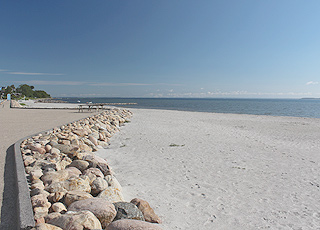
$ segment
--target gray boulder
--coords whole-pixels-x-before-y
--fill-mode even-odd
[[[162,228],[154,224],[149,223],[144,221],[127,219],[121,219],[123,220],[118,220],[113,222],[109,225],[107,227],[105,230],[145,230],[162,230]]]
[[[116,202],[118,203],[114,203],[115,208],[117,212],[117,214],[115,218],[114,217],[114,222],[115,220],[126,219],[131,219],[140,220],[144,221],[145,220],[143,215],[141,211],[139,210],[137,206],[131,203],[125,202]]]
[[[67,167],[74,167],[78,169],[82,172],[88,168],[89,164],[87,161],[81,160],[75,160]]]

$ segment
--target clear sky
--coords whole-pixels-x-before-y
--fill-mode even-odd
[[[280,98],[320,97],[320,0],[132,0],[57,0],[53,1],[37,0],[20,1],[14,0],[1,0],[0,5],[0,86],[27,83],[47,92],[53,96],[114,97],[197,97]]]

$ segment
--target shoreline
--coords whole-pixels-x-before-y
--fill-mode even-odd
[[[200,111],[188,110],[169,108],[163,109],[165,108],[145,108],[131,107],[130,104],[133,104],[131,103],[108,103],[111,104],[107,106],[106,109],[119,108],[131,110],[162,110],[167,111],[188,112],[202,113],[219,114],[223,114],[227,115],[231,114],[236,115],[246,115],[259,116],[274,117],[295,118],[320,119],[320,117],[295,116],[285,115],[260,114],[244,113],[221,112],[211,111]],[[79,110],[79,105],[86,105],[88,104],[78,103],[80,104],[74,103],[70,103],[66,102],[62,103],[42,103],[34,102],[34,100],[27,100],[26,103],[27,101],[26,107],[22,107],[20,108],[27,109],[62,109]],[[128,104],[128,106],[118,106],[115,104]],[[277,99],[271,99],[274,100],[279,100]],[[285,100],[283,99],[278,99],[281,100]],[[298,100],[296,99],[291,99],[294,100]],[[252,99],[247,99],[250,100]],[[114,104],[116,105],[111,105]]]

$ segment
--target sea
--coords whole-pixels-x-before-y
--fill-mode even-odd
[[[87,98],[66,97],[58,99],[71,103],[90,103],[88,102],[97,103],[135,103],[137,104],[123,105],[118,107],[133,108],[156,109],[204,112],[223,113],[244,114],[280,116],[301,117],[316,118],[320,118],[320,99],[240,99],[218,98]]]

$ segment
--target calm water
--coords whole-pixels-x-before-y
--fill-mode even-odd
[[[163,109],[170,110],[193,111],[204,112],[227,113],[264,115],[281,116],[306,117],[320,118],[320,100],[314,99],[194,99],[146,98],[62,98],[62,100],[73,103],[77,103],[78,100],[82,103],[90,102],[95,103],[137,103],[137,105],[128,105],[122,107],[133,108]]]

